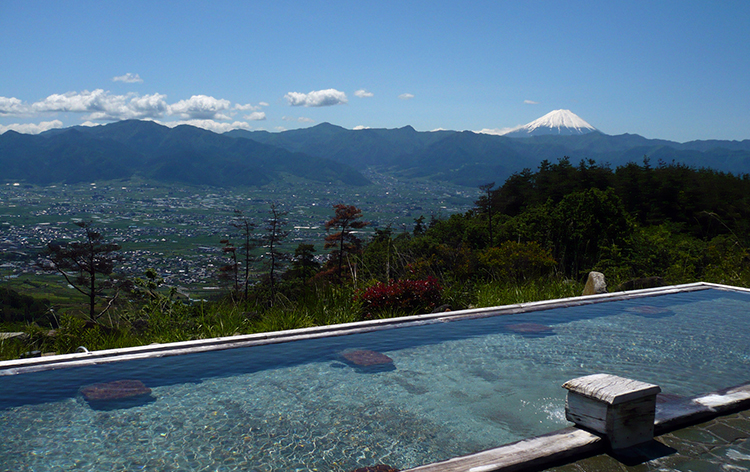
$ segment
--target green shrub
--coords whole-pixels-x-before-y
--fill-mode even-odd
[[[524,242],[506,241],[499,247],[492,247],[479,252],[478,260],[482,268],[486,270],[494,280],[518,283],[550,274],[554,269],[556,262],[552,257],[549,250],[543,249],[536,241]]]

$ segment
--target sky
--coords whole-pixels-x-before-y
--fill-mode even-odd
[[[170,126],[186,123],[221,132],[236,129],[283,131],[328,122],[348,129],[413,127],[420,131],[442,129],[496,132],[527,123],[555,109],[567,109],[610,136],[627,133],[682,142],[699,139],[750,140],[750,4],[746,1],[637,0],[624,2],[580,1],[347,1],[139,1],[75,1],[1,0],[0,5],[0,134],[10,129],[28,134],[73,125],[99,125],[126,119],[149,119]]]

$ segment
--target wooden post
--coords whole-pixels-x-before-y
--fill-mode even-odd
[[[570,380],[562,386],[568,390],[566,402],[566,418],[581,427],[606,436],[612,449],[621,449],[645,442],[653,439],[656,397],[661,390],[659,386],[608,374],[595,374]]]

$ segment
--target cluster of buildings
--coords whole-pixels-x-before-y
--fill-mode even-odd
[[[228,263],[220,242],[224,238],[240,245],[240,230],[232,224],[242,217],[255,223],[255,236],[263,234],[271,202],[283,212],[284,227],[289,233],[282,246],[292,253],[299,243],[312,243],[321,252],[326,222],[333,216],[332,206],[338,203],[352,204],[363,210],[363,218],[371,224],[363,232],[363,239],[376,228],[391,226],[394,232],[411,231],[416,217],[433,215],[444,216],[468,209],[476,197],[474,190],[457,187],[447,188],[441,183],[405,183],[372,172],[369,176],[375,185],[360,188],[323,185],[306,181],[289,184],[276,184],[252,189],[166,186],[134,181],[120,183],[61,185],[42,187],[8,183],[0,186],[0,277],[11,277],[42,272],[39,262],[48,243],[68,241],[82,237],[81,228],[73,223],[87,220],[110,241],[120,245],[122,260],[117,270],[127,276],[140,276],[149,268],[153,268],[171,285],[195,288],[216,285],[218,268]],[[262,258],[263,249],[254,250]]]

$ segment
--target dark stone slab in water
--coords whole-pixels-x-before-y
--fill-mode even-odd
[[[81,392],[87,401],[93,400],[95,401],[120,399],[135,396],[147,394],[151,394],[151,389],[147,387],[139,380],[121,380],[104,383],[94,384],[81,388]]]
[[[355,469],[349,472],[399,472],[399,469],[394,468],[390,466],[382,464],[373,466],[365,467]]]
[[[353,350],[349,351],[345,351],[341,353],[342,358],[349,364],[361,371],[370,372],[379,371],[394,370],[395,366],[393,361],[390,357],[378,352],[370,350]]]
[[[351,363],[360,366],[369,366],[385,364],[392,364],[393,360],[389,357],[381,353],[369,350],[356,350],[354,351],[346,351],[342,353],[342,356]]]
[[[528,337],[535,337],[550,336],[555,334],[554,329],[549,326],[537,323],[529,322],[524,323],[519,323],[507,325],[507,329],[512,332]]]
[[[151,395],[152,390],[144,385],[140,380],[119,380],[110,382],[89,385],[81,388],[80,391],[84,398],[92,408],[102,410],[108,410],[131,407],[145,404],[155,400]]]
[[[667,308],[648,305],[641,305],[638,306],[626,308],[626,312],[627,311],[646,318],[662,318],[672,316],[676,314],[673,311]]]

